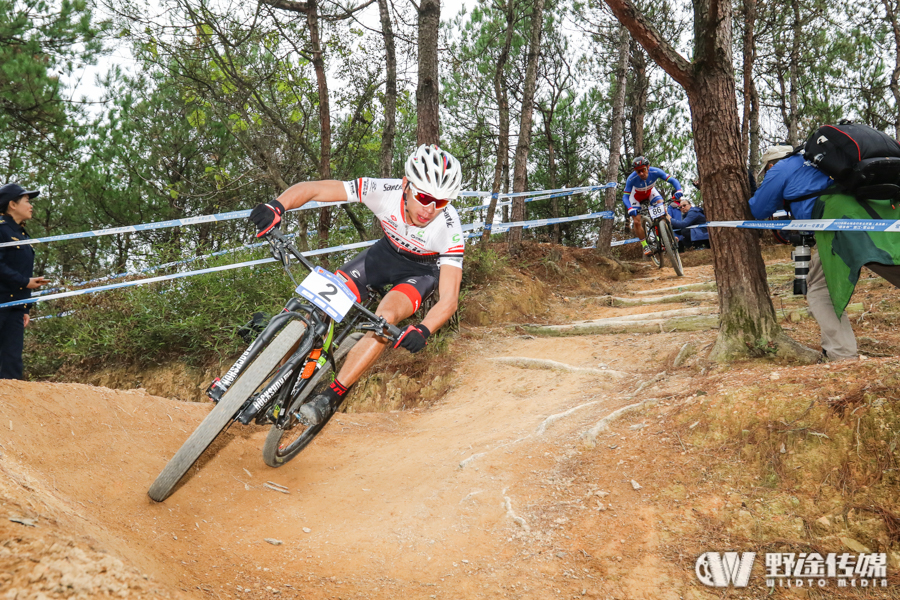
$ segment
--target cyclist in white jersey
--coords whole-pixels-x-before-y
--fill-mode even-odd
[[[302,206],[308,202],[363,202],[378,217],[385,236],[374,245],[352,259],[336,271],[361,302],[367,299],[367,287],[393,286],[374,311],[394,325],[409,317],[437,290],[440,298],[418,325],[408,326],[394,347],[403,347],[414,353],[424,348],[430,335],[446,323],[456,311],[462,275],[464,245],[459,215],[449,201],[457,197],[461,184],[460,164],[453,156],[434,145],[421,145],[406,161],[404,179],[383,179],[361,178],[350,182],[318,181],[295,184],[270,203],[257,205],[249,216],[259,230],[258,237],[264,235],[279,224],[284,211]],[[340,405],[347,391],[386,348],[387,342],[370,332],[352,348],[335,380],[327,390],[301,407],[297,414],[300,421],[309,426],[318,424]]]

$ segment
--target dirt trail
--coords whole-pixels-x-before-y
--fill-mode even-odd
[[[424,411],[337,415],[311,447],[282,469],[270,469],[261,462],[264,428],[233,426],[166,503],[152,503],[145,490],[211,406],[76,384],[0,382],[0,598],[14,600],[69,597],[190,598],[707,598],[692,579],[692,564],[670,553],[655,524],[661,507],[631,482],[666,476],[666,452],[679,452],[674,440],[663,450],[639,428],[602,432],[595,449],[587,449],[582,435],[615,410],[652,397],[664,399],[691,386],[691,372],[654,381],[688,340],[701,347],[714,339],[714,332],[599,335],[540,338],[497,327],[466,330],[457,348],[464,355],[454,389],[438,404]],[[560,301],[559,322],[714,305],[715,298],[687,303],[612,308],[593,298],[568,298]],[[668,269],[622,285],[616,296],[712,280],[712,268],[692,267],[679,279]],[[609,372],[548,370],[531,360],[527,369],[490,358],[540,359]],[[287,495],[263,486],[268,480],[287,488]]]

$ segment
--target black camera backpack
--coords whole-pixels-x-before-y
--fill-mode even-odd
[[[830,176],[844,192],[851,194],[860,199],[892,199],[900,196],[900,143],[884,133],[871,127],[843,119],[836,125],[823,125],[808,138],[803,153],[805,159]]]

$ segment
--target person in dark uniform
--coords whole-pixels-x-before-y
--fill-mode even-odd
[[[42,277],[32,277],[34,264],[34,248],[29,244],[0,247],[0,304],[29,298],[32,290],[50,282]],[[29,324],[29,305],[0,308],[0,379],[23,379],[23,364],[22,357],[24,338],[24,328]],[[27,191],[15,182],[0,187],[0,243],[20,241],[30,239],[22,224],[32,218],[33,212],[30,200],[39,195],[39,191]]]

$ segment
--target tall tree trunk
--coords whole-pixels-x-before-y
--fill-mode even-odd
[[[631,60],[633,81],[632,90],[632,99],[631,128],[634,156],[640,156],[644,154],[644,124],[649,95],[649,79],[647,75],[647,65],[643,50],[637,42],[632,42]]]
[[[523,96],[519,133],[514,162],[513,193],[525,191],[527,172],[527,161],[531,144],[531,134],[534,104],[534,97],[536,90],[538,63],[540,58],[543,15],[545,0],[537,0],[533,6],[530,37]],[[511,221],[520,221],[525,220],[525,202],[523,197],[513,198]],[[522,240],[523,232],[521,227],[514,227],[509,232],[509,244],[513,251]]]
[[[544,131],[548,147],[548,172],[551,189],[557,189],[555,146],[552,130],[552,125],[555,109],[555,98],[547,111],[541,111],[543,119]],[[555,223],[552,227],[552,238],[554,243],[561,244],[561,232],[559,223]],[[551,215],[554,219],[559,218],[559,199],[554,197],[551,201]]]
[[[760,111],[759,94],[754,81],[751,79],[750,86],[751,101],[750,108],[750,135],[749,139],[750,171],[755,175],[760,169]]]
[[[514,31],[513,26],[515,18],[516,0],[507,0],[506,9],[506,25],[504,43],[499,54],[493,82],[498,109],[498,148],[492,187],[492,196],[484,218],[485,225],[480,243],[484,247],[489,239],[495,209],[502,184],[508,177],[509,153],[509,105],[505,73],[505,69],[508,59]]]
[[[379,11],[385,47],[386,63],[385,100],[384,99],[385,121],[381,139],[380,176],[384,178],[390,178],[392,174],[392,169],[396,128],[397,80],[397,61],[388,0],[378,0]]]
[[[741,152],[740,124],[735,95],[735,77],[732,64],[732,3],[720,0],[694,0],[694,31],[693,62],[688,61],[672,48],[642,16],[629,0],[605,0],[619,20],[648,53],[687,93],[692,115],[692,128],[700,178],[703,183],[705,207],[711,221],[750,219],[747,170]],[[741,229],[709,228],[714,254],[714,266],[719,295],[720,325],[716,343],[709,357],[714,360],[730,360],[737,357],[772,351],[782,355],[809,361],[817,360],[818,354],[788,338],[777,323],[765,276],[765,269],[756,232]]]
[[[799,142],[799,126],[798,121],[799,103],[798,99],[800,47],[802,31],[800,16],[800,0],[791,0],[793,17],[792,30],[792,43],[789,61],[790,77],[790,107],[788,129],[788,141],[791,146],[797,146]]]
[[[428,144],[438,144],[440,132],[439,121],[439,83],[438,60],[438,39],[440,15],[440,0],[421,0],[418,11],[418,82],[416,94],[417,110],[417,145]]]
[[[613,108],[609,147],[610,151],[606,173],[606,182],[617,182],[619,175],[619,167],[621,159],[620,150],[622,145],[625,120],[625,106],[628,60],[631,37],[626,27],[620,27],[616,81],[613,97]],[[602,219],[597,240],[597,252],[604,256],[609,256],[611,252],[612,231],[615,223],[613,219]],[[604,210],[609,211],[614,210],[619,192],[617,188],[610,188],[605,190]]]
[[[895,101],[894,114],[895,139],[900,140],[900,24],[898,21],[896,7],[893,0],[882,0],[886,13],[887,20],[891,27],[894,39],[894,52],[895,64],[891,74],[890,87]]]
[[[743,105],[741,127],[741,141],[742,145],[741,152],[745,160],[753,160],[749,155],[750,137],[750,129],[753,77],[753,63],[755,56],[755,43],[754,34],[757,4],[755,0],[743,0],[743,7],[744,25],[742,50],[743,66],[742,72],[743,84]]]
[[[320,158],[318,171],[319,178],[323,180],[331,179],[331,137],[330,108],[324,54],[320,37],[318,7],[318,0],[307,0],[306,18],[309,30],[314,69],[317,81],[319,112],[320,138]],[[332,218],[332,208],[319,208],[318,234],[319,248],[327,248]]]

